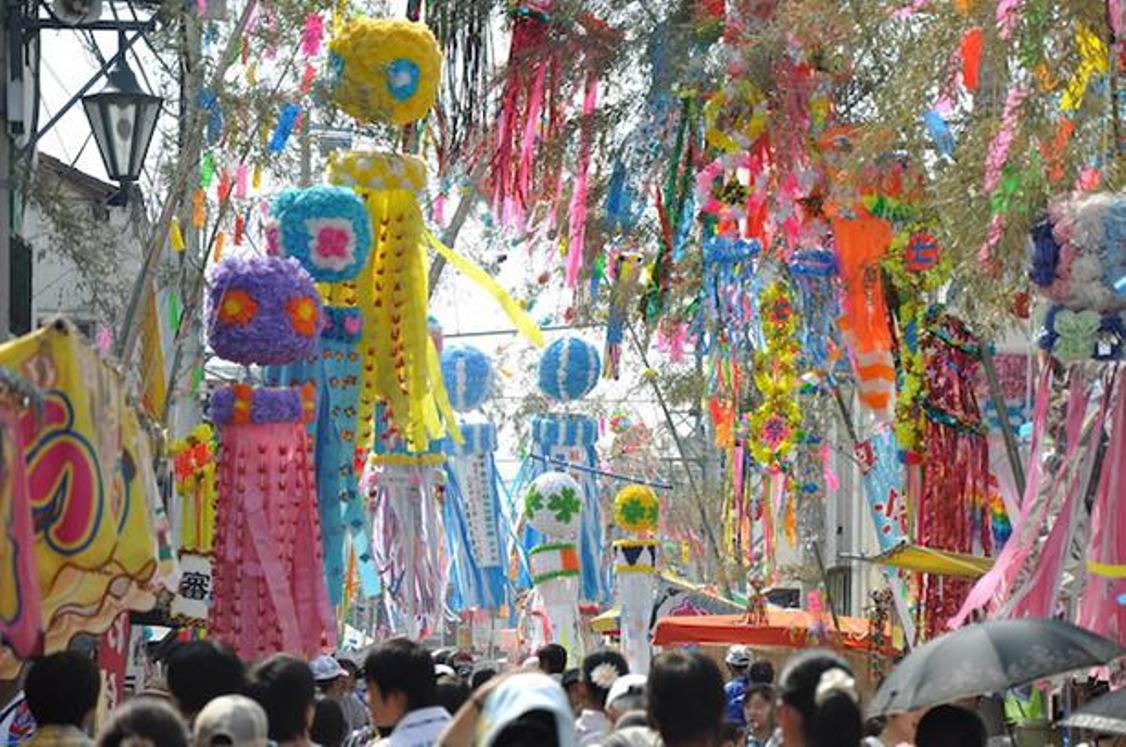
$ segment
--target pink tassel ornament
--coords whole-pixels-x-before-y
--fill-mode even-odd
[[[302,37],[301,49],[304,55],[311,58],[320,54],[324,34],[324,22],[321,16],[316,13],[311,13],[306,16]]]

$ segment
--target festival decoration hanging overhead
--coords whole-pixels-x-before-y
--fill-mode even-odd
[[[229,642],[242,657],[252,659],[282,650],[312,655],[321,650],[335,627],[326,590],[313,458],[305,425],[317,415],[314,386],[273,388],[236,384],[215,389],[210,400],[210,418],[220,429],[219,496],[214,552],[214,591],[208,626],[212,634]],[[321,301],[308,274],[296,260],[271,257],[246,260],[228,258],[213,270],[208,319],[209,342],[220,355],[245,363],[290,364],[314,352],[324,322]]]
[[[210,604],[213,576],[211,557],[215,528],[215,515],[217,500],[217,463],[212,425],[201,423],[184,439],[171,442],[167,452],[173,459],[173,471],[176,491],[180,502],[179,541],[180,583],[170,608],[171,614],[189,622],[205,622]]]
[[[523,502],[523,515],[530,524],[545,540],[529,550],[528,555],[534,585],[543,603],[545,624],[540,643],[554,642],[565,646],[570,661],[581,661],[583,653],[582,639],[579,633],[578,606],[581,566],[577,543],[583,508],[582,489],[572,477],[563,472],[549,471],[538,476],[525,491]]]
[[[615,523],[619,529],[634,536],[628,538],[615,540],[613,544],[616,596],[620,622],[619,626],[622,649],[633,673],[648,674],[650,654],[649,627],[652,610],[652,600],[656,589],[658,544],[654,534],[658,528],[659,510],[659,499],[653,490],[647,486],[632,484],[622,488],[614,498],[613,509]]]
[[[459,426],[465,441],[459,445],[447,439],[441,443],[446,457],[446,483],[444,495],[443,512],[454,594],[453,605],[455,609],[498,609],[505,600],[505,562],[504,519],[501,507],[500,476],[493,456],[497,446],[497,429],[489,422],[462,422]],[[463,413],[478,408],[490,394],[493,376],[492,362],[482,352],[472,347],[450,347],[442,353],[442,371],[454,410]]]

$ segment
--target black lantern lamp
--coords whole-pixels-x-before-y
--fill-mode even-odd
[[[100,91],[83,97],[82,102],[109,178],[121,183],[124,194],[139,179],[162,106],[162,98],[148,93],[141,89],[133,72],[128,65],[123,52],[119,52],[112,68],[107,75],[107,83]]]

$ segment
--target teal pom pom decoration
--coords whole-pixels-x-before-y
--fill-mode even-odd
[[[539,374],[539,385],[542,392],[551,399],[562,402],[579,399],[591,391],[597,383],[601,370],[601,362],[599,352],[593,345],[577,337],[569,337],[554,341],[546,350],[540,363]]]
[[[493,375],[493,367],[488,357],[477,348],[469,346],[459,346],[446,349],[441,355],[441,370],[452,408],[460,413],[478,408],[490,394]]]
[[[316,282],[339,282],[354,278],[367,261],[372,245],[372,228],[369,214],[362,200],[350,189],[333,186],[315,186],[310,188],[287,190],[277,197],[270,209],[277,223],[270,236],[273,251],[298,260]]]

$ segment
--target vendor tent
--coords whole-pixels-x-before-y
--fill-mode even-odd
[[[839,634],[829,616],[820,617],[802,610],[767,610],[765,623],[750,621],[746,614],[662,617],[657,621],[653,641],[655,645],[698,644],[712,643],[795,648],[822,646],[862,652],[877,651],[891,655],[895,652],[887,636],[872,636],[867,619],[839,616]]]

